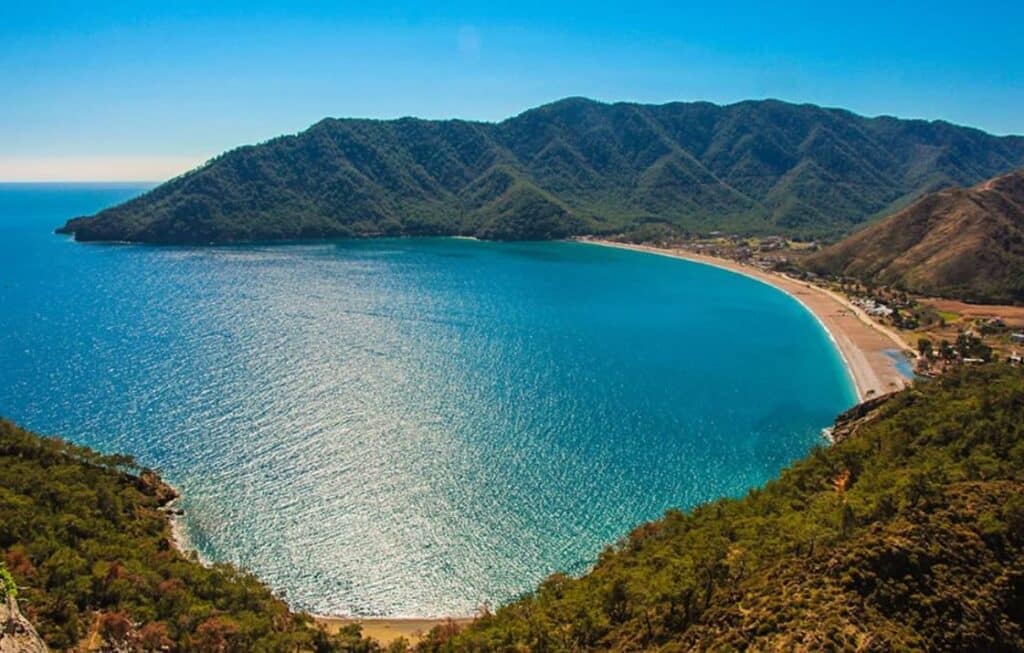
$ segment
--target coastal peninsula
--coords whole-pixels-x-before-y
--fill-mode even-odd
[[[996,136],[950,123],[863,117],[844,110],[766,100],[720,105],[704,102],[675,102],[659,105],[620,102],[609,104],[575,96],[543,105],[496,123],[408,118],[387,121],[325,118],[302,132],[229,151],[131,201],[67,221],[59,230],[80,240],[166,244],[207,244],[386,236],[469,236],[500,240],[549,240],[581,235],[605,236],[657,225],[689,232],[713,230],[830,239],[850,233],[877,216],[899,209],[905,200],[951,184],[973,184],[1024,165],[1024,138]]]

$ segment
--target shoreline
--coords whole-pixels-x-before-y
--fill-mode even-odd
[[[427,617],[406,616],[384,617],[362,617],[306,613],[312,620],[315,627],[334,633],[346,626],[357,624],[361,626],[363,636],[373,639],[385,646],[400,638],[406,638],[412,645],[421,640],[424,635],[434,627],[451,623],[458,628],[474,621],[476,617],[464,616]],[[181,520],[184,514],[177,505],[181,498],[181,493],[172,485],[161,478],[160,482],[174,493],[174,497],[159,507],[164,515],[168,525],[171,546],[181,556],[194,560],[203,566],[210,566],[210,561],[206,560],[193,545]]]
[[[181,498],[180,491],[176,497],[162,507],[168,522],[171,536],[171,545],[178,553],[187,558],[193,558],[202,565],[209,566],[210,564],[192,543],[184,526],[181,519],[184,515],[184,510],[177,505]]]
[[[900,372],[892,355],[893,350],[910,351],[906,343],[892,330],[875,322],[860,309],[838,294],[806,282],[730,260],[705,255],[678,248],[671,249],[581,237],[573,242],[623,249],[684,260],[725,270],[768,285],[786,294],[800,304],[819,324],[832,342],[852,383],[858,403],[892,392],[908,385],[909,381]],[[315,626],[332,633],[350,625],[359,624],[363,636],[373,639],[385,647],[402,637],[415,645],[432,628],[449,624],[459,628],[474,621],[475,617],[466,616],[432,617],[399,616],[393,617],[368,617],[310,614]],[[196,556],[200,563],[207,564],[192,545],[176,511],[166,510],[174,548],[185,557]],[[175,508],[180,494],[164,506],[168,509]]]
[[[858,402],[893,392],[909,385],[910,381],[902,374],[890,353],[894,350],[913,353],[912,349],[894,330],[875,322],[862,310],[837,293],[810,283],[727,259],[697,253],[681,248],[666,248],[589,238],[578,238],[575,242],[622,249],[669,257],[711,266],[761,282],[786,294],[796,301],[815,318],[833,343],[850,377]]]
[[[373,639],[385,647],[400,638],[405,638],[412,646],[421,641],[426,633],[435,627],[449,624],[453,627],[462,627],[474,621],[476,617],[347,617],[324,615],[311,615],[316,625],[324,629],[329,633],[334,633],[347,626],[357,624],[361,627],[362,636]]]

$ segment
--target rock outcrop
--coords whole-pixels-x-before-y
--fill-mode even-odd
[[[49,649],[38,634],[33,626],[21,613],[14,597],[7,595],[0,607],[0,653],[47,653]]]

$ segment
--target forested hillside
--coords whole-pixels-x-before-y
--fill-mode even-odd
[[[160,508],[173,494],[153,473],[139,468],[126,456],[106,456],[53,439],[42,438],[0,419],[0,581],[5,593],[16,588],[21,610],[53,650],[103,645],[105,650],[140,651],[217,651],[223,653],[314,651],[370,651],[376,648],[352,630],[330,638],[309,627],[310,618],[292,613],[255,578],[228,565],[204,566],[181,555],[172,547],[167,517]]]
[[[556,574],[528,596],[479,621],[452,639],[438,632],[426,651],[736,650],[785,651],[1024,651],[1024,370],[994,365],[961,369],[948,376],[907,389],[865,416],[851,415],[836,426],[837,445],[818,448],[772,482],[740,499],[725,499],[643,525],[603,554],[593,571],[578,580]]]
[[[134,200],[92,216],[70,220],[61,230],[83,240],[195,243],[382,235],[468,235],[499,239],[545,239],[622,231],[653,222],[704,233],[714,230],[824,237],[844,235],[870,218],[898,209],[922,194],[951,185],[971,184],[1024,165],[1024,137],[999,137],[942,122],[861,117],[846,111],[772,101],[749,101],[721,107],[710,103],[608,104],[574,97],[534,109],[496,124],[461,121],[325,119],[301,133],[230,151]]]
[[[846,650],[1024,651],[1024,369],[994,364],[963,368],[842,416],[835,427],[836,445],[819,447],[771,482],[739,499],[724,499],[641,526],[602,554],[592,571],[579,579],[555,574],[532,593],[459,632],[440,627],[419,646],[424,651]],[[166,516],[159,510],[168,489],[126,458],[106,456],[29,433],[0,421],[0,552],[17,585],[24,612],[53,647],[64,648],[94,637],[125,644],[126,650],[221,651],[376,650],[352,629],[333,639],[309,628],[307,618],[292,613],[252,577],[227,566],[204,567],[179,555],[170,545]]]

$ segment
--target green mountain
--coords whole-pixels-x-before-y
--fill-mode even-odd
[[[852,410],[836,423],[836,445],[819,448],[783,472],[779,478],[739,499],[723,499],[686,513],[671,511],[661,520],[641,526],[601,555],[593,570],[579,579],[554,574],[530,595],[483,618],[455,636],[438,630],[423,648],[432,651],[878,651],[1024,651],[1024,369],[991,365],[961,370]]]
[[[74,218],[59,230],[82,240],[194,243],[384,235],[469,235],[499,239],[548,239],[577,234],[618,232],[649,223],[666,223],[688,231],[722,230],[828,237],[842,235],[875,216],[888,213],[927,192],[951,185],[971,184],[1024,165],[1024,137],[999,137],[942,122],[861,117],[846,111],[767,100],[720,106],[708,103],[606,104],[572,97],[531,110],[496,124],[463,121],[326,119],[299,134],[233,150],[133,200],[90,217]]]
[[[1024,303],[1024,169],[968,188],[947,189],[924,197],[905,209],[856,233],[808,258],[804,263],[808,269],[820,273],[854,277],[877,284],[891,285],[922,294],[956,298],[983,303]]]

